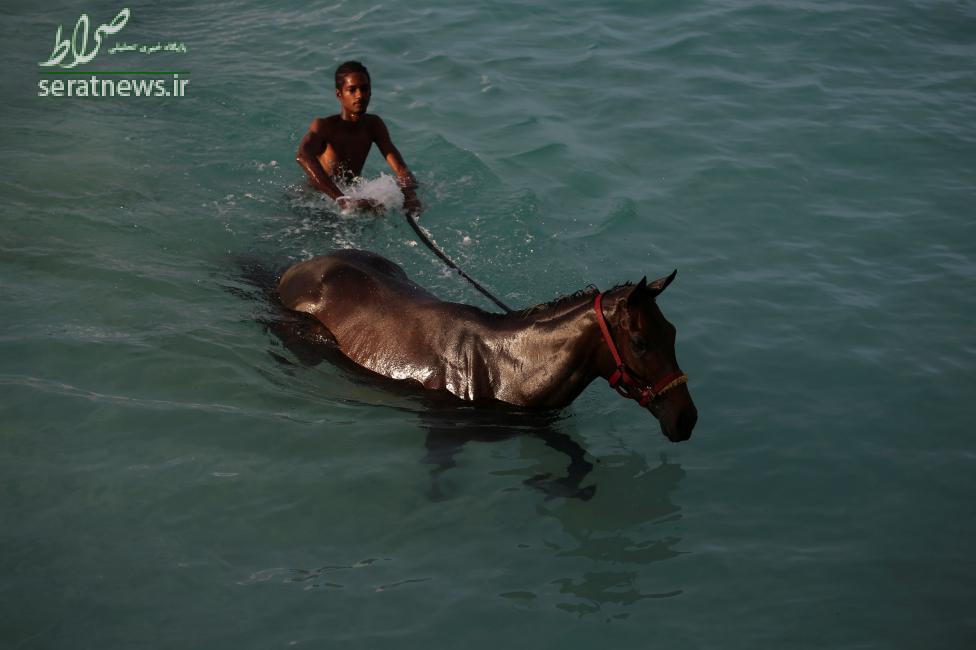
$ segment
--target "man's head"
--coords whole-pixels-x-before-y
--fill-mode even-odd
[[[335,85],[337,90],[341,90],[345,83],[345,76],[352,73],[362,73],[366,78],[369,83],[370,79],[369,73],[366,67],[358,61],[348,61],[341,64],[335,71]]]
[[[367,68],[357,61],[347,61],[339,66],[335,73],[336,95],[342,107],[344,117],[356,117],[365,114],[371,97],[371,81]]]

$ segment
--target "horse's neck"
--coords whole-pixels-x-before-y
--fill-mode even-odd
[[[603,358],[602,340],[593,310],[593,296],[586,296],[577,303],[526,317],[523,328],[507,347],[507,355],[517,363],[511,379],[520,383],[519,388],[508,387],[522,393],[526,405],[556,408],[568,405],[602,372]]]

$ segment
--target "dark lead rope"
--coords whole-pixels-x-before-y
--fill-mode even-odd
[[[507,313],[514,311],[508,307],[491,293],[457,266],[426,234],[420,227],[411,211],[406,213],[407,220],[410,225],[424,244],[451,268],[457,271],[460,275],[474,286],[477,290]]]

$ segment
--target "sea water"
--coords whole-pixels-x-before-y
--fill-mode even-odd
[[[99,2],[4,5],[0,206],[0,646],[7,648],[551,648],[964,648],[976,641],[974,374],[976,370],[976,191],[976,8],[968,1],[491,2],[253,2]],[[389,202],[384,216],[343,214],[307,184],[293,154],[312,118],[337,111],[331,71],[347,58],[364,61],[373,77],[373,104],[420,183],[422,226],[462,267],[513,307],[529,306],[581,288],[679,274],[658,303],[678,331],[677,352],[701,416],[691,441],[671,445],[648,414],[596,381],[554,426],[586,450],[593,499],[551,498],[525,482],[538,474],[565,475],[568,458],[514,423],[503,441],[468,443],[431,493],[427,406],[329,363],[305,367],[261,325],[269,307],[241,268],[276,270],[332,249],[354,247],[383,253],[442,298],[493,307],[418,242],[400,213],[391,173],[374,150],[356,192]],[[38,85],[59,24],[69,39],[82,12],[89,16],[91,36],[127,6],[130,20],[82,70],[179,72],[189,82],[182,97],[41,97]],[[108,53],[117,44],[149,47]]]

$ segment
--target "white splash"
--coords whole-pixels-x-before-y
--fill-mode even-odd
[[[395,210],[402,210],[403,204],[403,195],[392,175],[382,173],[378,177],[369,179],[363,178],[358,178],[351,184],[345,187],[340,187],[347,196],[356,199],[371,199],[377,201],[383,205],[386,211]]]

